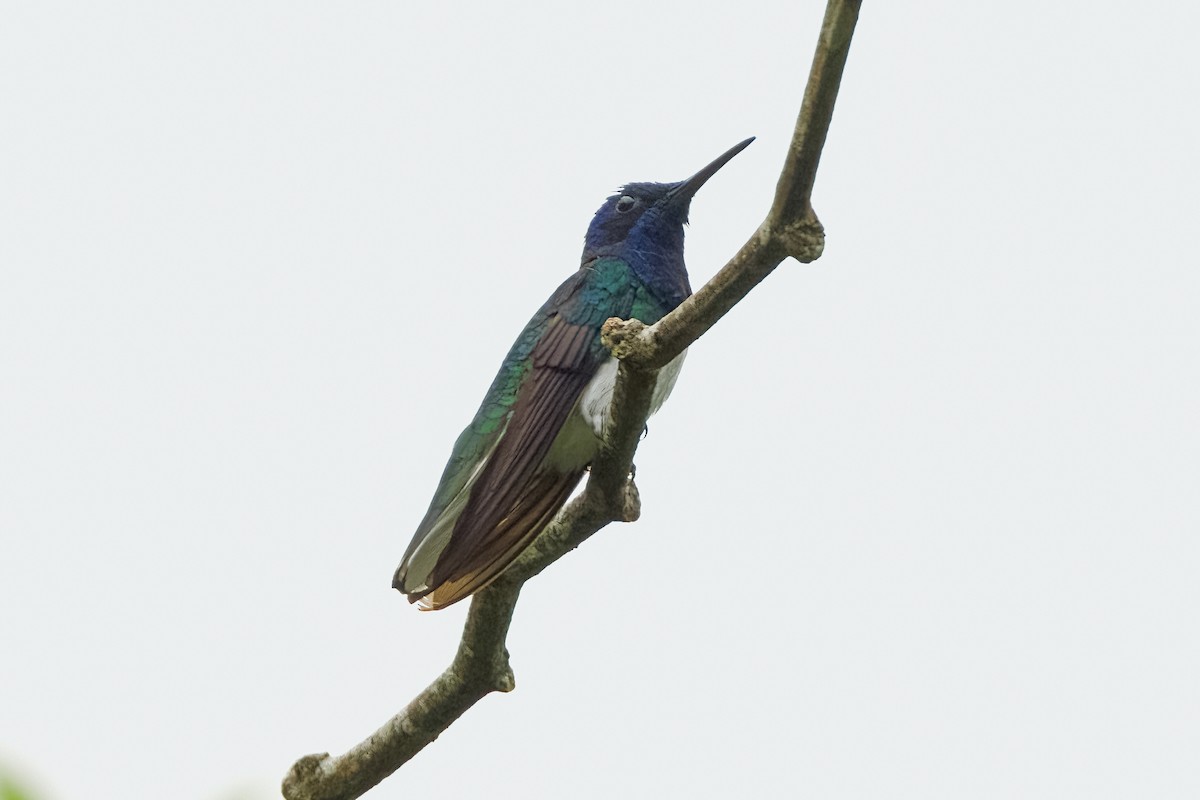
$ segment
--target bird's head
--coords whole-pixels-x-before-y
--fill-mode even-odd
[[[617,193],[609,197],[594,215],[586,236],[583,257],[584,262],[600,256],[613,256],[627,261],[644,281],[653,284],[669,277],[681,277],[686,288],[686,273],[683,261],[684,226],[687,222],[691,200],[702,185],[730,160],[753,141],[753,136],[736,145],[687,180],[671,183],[628,183]]]

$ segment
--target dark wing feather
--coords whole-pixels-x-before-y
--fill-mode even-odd
[[[484,584],[470,578],[488,574],[484,582],[495,576],[524,548],[556,512],[582,475],[582,468],[572,474],[539,474],[539,468],[587,384],[608,354],[599,344],[598,326],[572,324],[556,313],[550,316],[542,337],[531,354],[531,370],[522,385],[505,432],[476,481],[470,497],[431,576],[430,586],[461,581],[473,591]]]
[[[475,571],[441,583],[431,592],[420,598],[421,607],[426,610],[438,610],[464,598],[484,587],[500,574],[550,521],[565,502],[583,474],[583,469],[573,473],[542,472],[529,486],[528,502],[522,504],[520,516],[506,517],[495,532],[496,552],[479,556],[476,560],[481,566]]]

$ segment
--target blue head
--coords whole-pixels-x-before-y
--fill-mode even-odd
[[[635,273],[662,302],[674,307],[691,293],[683,257],[684,231],[692,198],[701,186],[726,163],[753,141],[753,137],[735,146],[690,178],[674,183],[629,183],[619,193],[609,197],[595,214],[587,232],[583,256],[584,263],[600,256],[618,257],[629,263]]]

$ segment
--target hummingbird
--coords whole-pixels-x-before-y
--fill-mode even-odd
[[[444,608],[482,589],[502,573],[558,513],[596,456],[605,428],[618,365],[601,342],[601,327],[608,318],[636,319],[652,325],[692,294],[684,259],[684,229],[693,195],[722,167],[753,141],[753,136],[737,144],[688,179],[672,183],[630,182],[604,201],[588,227],[579,270],[565,280],[531,318],[510,349],[471,423],[458,437],[428,509],[394,574],[393,586],[424,611]],[[651,399],[651,414],[658,410],[673,387],[683,360],[684,353],[659,371]]]

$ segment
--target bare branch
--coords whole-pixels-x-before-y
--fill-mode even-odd
[[[782,225],[812,216],[810,199],[820,158],[831,121],[833,110],[862,0],[828,3],[806,90],[788,155],[777,186],[775,199],[769,218]],[[801,261],[813,260],[788,252]]]
[[[732,259],[707,284],[653,326],[646,328],[632,341],[625,342],[624,362],[643,369],[660,369],[701,336],[790,255],[805,264],[818,259],[823,251],[824,231],[811,206],[811,193],[862,0],[829,0],[803,100],[771,210],[766,219]]]
[[[585,490],[562,510],[555,520],[499,579],[473,597],[458,652],[447,670],[398,714],[365,740],[341,756],[311,755],[298,760],[283,781],[283,795],[289,800],[350,800],[363,794],[412,758],[476,702],[493,691],[509,692],[516,687],[505,644],[521,585],[612,521],[635,521],[641,512],[637,489],[629,475],[638,441],[647,419],[655,373],[706,332],[788,255],[806,263],[820,257],[825,236],[809,200],[862,0],[829,0],[805,95],[773,205],[765,221],[724,268],[700,290],[653,326],[611,318],[602,331],[603,342],[621,362],[601,451],[592,467]]]

